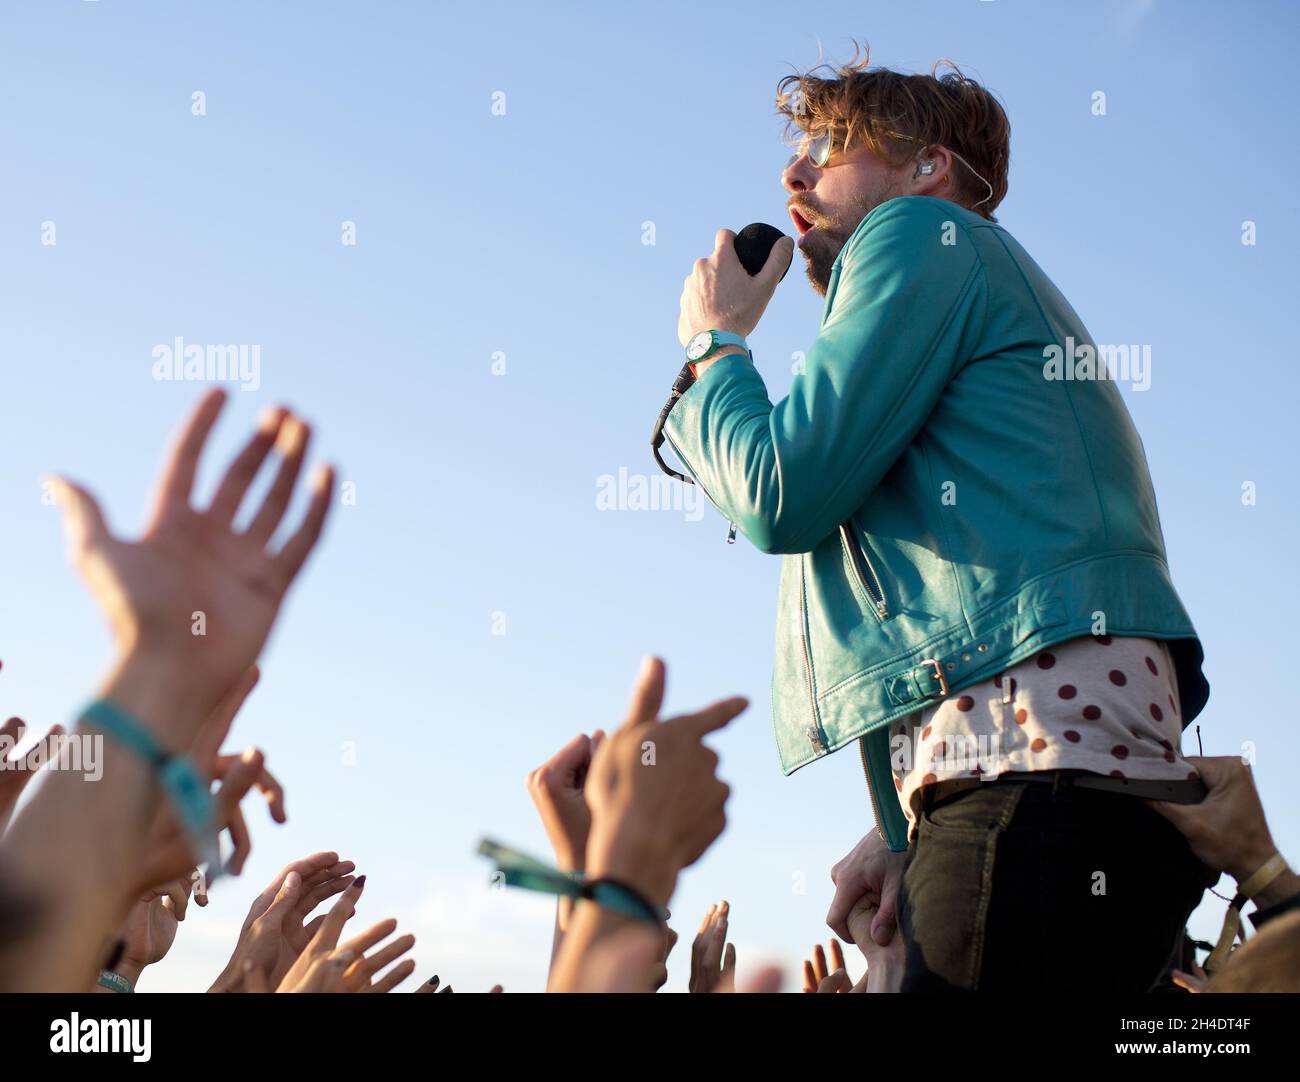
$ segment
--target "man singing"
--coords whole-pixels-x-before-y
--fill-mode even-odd
[[[744,338],[755,328],[792,253],[785,237],[755,278],[744,272],[725,229],[685,283],[678,332],[697,377],[664,428],[674,450],[711,501],[763,552],[784,554],[778,605],[773,705],[781,766],[786,773],[857,742],[878,825],[834,871],[838,891],[828,921],[845,938],[850,910],[878,906],[872,933],[880,945],[902,930],[903,990],[1019,990],[1061,984],[1106,991],[1146,991],[1161,975],[1206,884],[1206,872],[1177,831],[1146,801],[1196,802],[1203,789],[1179,750],[1181,731],[1207,703],[1201,645],[1169,577],[1155,498],[1139,436],[1085,326],[1060,292],[992,215],[1007,190],[1009,121],[993,95],[958,71],[911,76],[868,66],[866,56],[844,67],[786,77],[776,102],[800,142],[782,177],[809,280],[826,301],[819,330],[787,397],[773,405]],[[1098,950],[1090,965],[1079,946]]]

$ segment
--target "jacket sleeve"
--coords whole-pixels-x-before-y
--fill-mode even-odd
[[[870,213],[843,250],[830,308],[789,395],[774,407],[758,372],[746,356],[729,356],[715,362],[677,404],[664,429],[670,444],[712,502],[763,552],[784,553],[808,552],[860,507],[920,429],[970,348],[972,328],[983,315],[984,270],[953,205],[936,199],[907,197],[890,201]]]

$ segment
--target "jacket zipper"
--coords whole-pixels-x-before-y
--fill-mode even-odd
[[[875,819],[877,835],[888,845],[886,833],[869,766],[866,744],[866,735],[858,738],[860,755],[863,771],[866,781],[872,809]]]
[[[813,675],[807,630],[806,581],[806,569],[804,565],[805,557],[801,555],[800,580],[800,600],[801,604],[800,619],[801,641],[804,654],[806,676],[813,728],[820,738],[820,727],[813,682]]]
[[[851,566],[861,588],[871,601],[878,616],[883,620],[888,616],[888,608],[878,576],[863,546],[857,540],[850,523],[841,523],[840,531]],[[888,846],[888,839],[868,760],[866,736],[862,735],[858,740],[861,763],[878,835]],[[863,564],[868,574],[863,574]]]
[[[858,540],[849,522],[840,524],[840,533],[855,576],[862,590],[869,598],[876,613],[882,620],[888,618],[889,612],[883,589],[879,577],[866,552],[865,547]]]
[[[738,526],[737,522],[731,521],[728,525],[728,532],[726,538],[726,544],[735,544]],[[714,507],[718,506],[706,489],[692,473],[691,483],[695,484]],[[675,444],[668,438],[669,445],[673,447],[673,451],[685,465],[686,460],[681,455]]]

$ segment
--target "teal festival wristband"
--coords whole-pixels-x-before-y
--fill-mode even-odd
[[[563,896],[576,897],[583,877],[580,873],[567,873],[551,867],[541,861],[489,839],[482,839],[477,852],[488,858],[497,866],[496,875],[503,884],[529,890]]]
[[[667,920],[667,912],[652,904],[631,887],[616,880],[604,878],[589,881],[580,873],[559,871],[532,857],[488,839],[482,839],[478,852],[492,860],[497,866],[497,874],[505,885],[575,899],[586,899],[606,908],[649,923],[661,923]]]
[[[108,700],[96,699],[81,712],[81,719],[102,729],[119,743],[150,763],[199,862],[207,864],[209,882],[220,874],[220,856],[216,825],[216,804],[209,787],[203,783],[188,756],[169,756],[155,738],[141,722]]]
[[[579,895],[601,906],[633,918],[653,923],[662,923],[667,917],[635,889],[619,881],[607,878],[602,878],[584,883]]]
[[[118,993],[134,993],[134,988],[130,981],[120,974],[109,970],[101,970],[97,983],[102,987]]]

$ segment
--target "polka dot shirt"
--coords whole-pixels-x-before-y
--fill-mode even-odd
[[[898,798],[914,835],[923,786],[955,778],[982,776],[987,779],[1003,773],[1067,769],[1135,779],[1181,779],[1197,775],[1180,752],[1181,726],[1174,669],[1167,645],[1150,639],[1102,636],[1071,639],[1030,657],[990,680],[963,690],[936,705],[891,724],[891,759]]]

